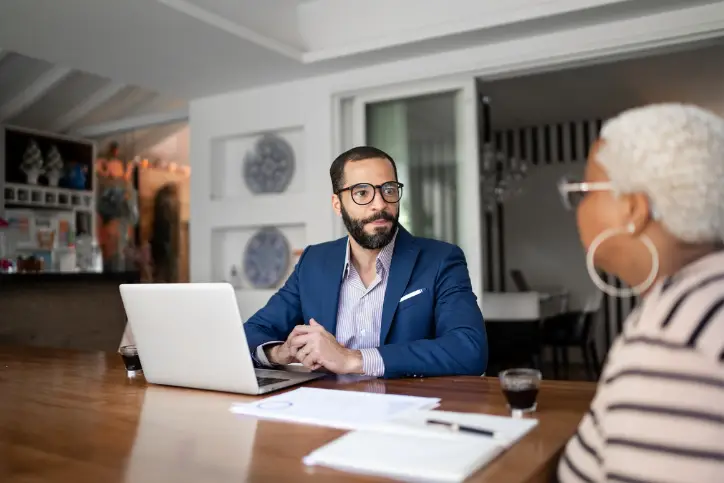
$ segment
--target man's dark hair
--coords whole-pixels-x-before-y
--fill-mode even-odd
[[[333,162],[330,168],[330,175],[332,186],[333,194],[344,187],[344,168],[347,162],[376,158],[387,159],[392,165],[394,172],[396,182],[398,176],[395,162],[390,155],[377,148],[369,146],[357,146],[339,155]]]

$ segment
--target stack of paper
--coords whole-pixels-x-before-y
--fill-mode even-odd
[[[298,423],[326,426],[342,429],[363,429],[372,427],[409,411],[434,408],[439,404],[440,398],[429,398],[336,390],[309,388],[304,387],[295,390],[249,403],[233,403],[230,409],[234,413]]]
[[[537,425],[537,420],[431,410],[439,405],[441,399],[310,388],[300,388],[296,390],[248,403],[234,403],[230,409],[234,413],[298,423],[310,424],[355,430],[310,453],[303,459],[306,465],[318,465],[345,471],[390,477],[405,480],[447,482],[461,482],[507,449]],[[489,431],[492,435],[456,431],[443,424],[430,424],[431,420],[457,424],[461,427]]]
[[[383,476],[404,480],[446,482],[461,482],[495,458],[537,425],[537,421],[533,419],[517,419],[494,416],[436,411],[416,411],[407,413],[391,421],[362,430],[349,433],[307,455],[304,459],[304,464],[324,466],[344,471]],[[429,419],[452,422],[465,426],[495,432],[495,437],[452,431],[444,426],[426,424]]]

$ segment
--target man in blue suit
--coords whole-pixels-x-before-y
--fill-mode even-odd
[[[402,184],[398,182],[396,166],[392,158],[380,149],[363,146],[351,149],[335,159],[330,169],[333,192],[331,205],[345,223],[349,236],[338,240],[306,247],[286,284],[244,326],[250,350],[259,366],[276,366],[298,361],[312,369],[323,368],[336,374],[363,374],[384,378],[460,375],[482,375],[486,369],[488,349],[483,318],[472,288],[463,252],[456,245],[412,236],[398,222]]]

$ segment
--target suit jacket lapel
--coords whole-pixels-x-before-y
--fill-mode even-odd
[[[380,345],[384,344],[391,327],[392,320],[400,299],[403,295],[405,289],[409,281],[419,250],[415,244],[412,235],[400,226],[396,241],[392,259],[390,267],[390,271],[384,298],[381,324]]]
[[[324,271],[319,288],[322,298],[322,319],[316,321],[324,326],[327,331],[332,335],[336,335],[338,309],[340,290],[345,260],[348,239],[345,237],[334,242],[324,264]]]

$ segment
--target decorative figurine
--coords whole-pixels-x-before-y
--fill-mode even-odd
[[[86,182],[88,167],[74,161],[71,161],[66,176],[66,181],[67,187],[72,189],[83,190],[86,186]]]
[[[34,140],[31,140],[24,154],[20,167],[27,177],[27,183],[33,185],[38,185],[38,178],[43,172],[43,159],[41,151],[37,144]]]
[[[57,187],[60,179],[62,177],[64,164],[61,156],[56,146],[54,144],[49,151],[46,158],[45,172],[49,186]]]

